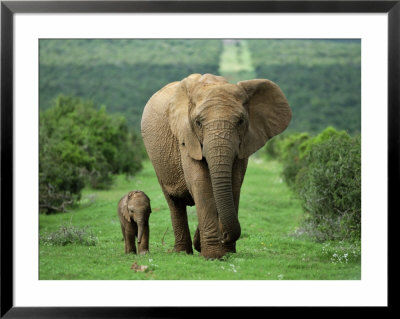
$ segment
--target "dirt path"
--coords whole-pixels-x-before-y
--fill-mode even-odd
[[[245,40],[223,40],[223,44],[224,48],[220,60],[220,64],[219,73],[226,78],[232,83],[235,83],[239,81],[251,79],[256,78],[255,70],[252,64],[251,55],[250,51]]]

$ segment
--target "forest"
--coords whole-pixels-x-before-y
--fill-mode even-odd
[[[290,131],[303,132],[318,132],[330,125],[339,129],[343,129],[351,133],[361,132],[361,114],[360,110],[361,102],[361,47],[359,41],[348,41],[298,40],[271,40],[267,41],[249,40],[248,44],[252,55],[252,59],[257,77],[262,78],[269,78],[278,84],[286,95],[293,111],[293,120],[290,127]]]
[[[40,110],[46,110],[53,105],[55,99],[60,94],[74,96],[93,101],[98,107],[105,105],[108,112],[112,114],[120,114],[124,115],[130,128],[139,131],[141,115],[146,102],[155,92],[168,83],[180,80],[192,73],[218,73],[219,59],[222,49],[222,42],[218,40],[40,40]]]
[[[234,72],[237,76],[231,80],[244,80],[252,78],[267,78],[277,83],[285,94],[291,106],[294,116],[288,131],[317,133],[329,125],[354,133],[361,133],[361,44],[359,40],[272,40],[268,39],[236,40],[225,41],[219,40],[160,39],[156,40],[100,39],[51,40],[43,39],[39,41],[40,49],[39,67],[40,71],[40,110],[45,110],[52,106],[59,94],[74,96],[93,101],[98,108],[104,104],[109,114],[121,114],[126,117],[129,128],[139,131],[141,113],[148,99],[160,88],[173,81],[178,81],[192,73],[209,73],[229,76]],[[229,60],[229,48],[236,49],[239,60]]]

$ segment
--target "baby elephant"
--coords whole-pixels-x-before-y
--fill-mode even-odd
[[[125,253],[136,253],[135,238],[137,236],[138,246],[138,250],[140,254],[146,254],[149,250],[149,216],[151,212],[150,200],[144,192],[138,190],[134,190],[122,197],[118,205],[118,213],[125,244]]]

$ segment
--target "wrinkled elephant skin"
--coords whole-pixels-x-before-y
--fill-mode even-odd
[[[186,206],[196,205],[198,220],[198,227],[194,236],[194,246],[205,258],[219,258],[230,252],[236,252],[236,241],[240,238],[241,228],[238,217],[240,191],[247,166],[248,157],[262,147],[271,138],[285,130],[291,119],[291,111],[285,96],[276,84],[266,79],[259,79],[244,81],[231,85],[221,76],[193,74],[181,81],[168,84],[153,95],[146,105],[142,116],[141,131],[145,146],[170,209],[171,217],[175,238],[174,250],[193,253],[187,218]]]

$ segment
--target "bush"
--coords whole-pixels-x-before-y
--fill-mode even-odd
[[[307,213],[307,217],[303,224],[303,230],[319,241],[342,239],[361,239],[361,136],[352,138],[344,134],[336,134],[318,143],[314,143],[309,149],[308,155],[304,157],[304,165],[297,175],[295,188],[303,202],[304,209]]]
[[[340,138],[346,139],[350,139],[350,136],[344,130],[340,131],[338,131],[334,128],[332,126],[328,126],[328,127],[321,132],[321,133],[314,137],[306,140],[302,143],[299,146],[299,155],[300,159],[302,159],[307,156],[308,152],[309,153],[313,146],[329,139],[335,136],[337,136]]]
[[[284,181],[291,187],[293,187],[295,182],[296,176],[298,172],[301,168],[303,164],[300,160],[300,153],[299,148],[301,144],[310,139],[310,135],[307,133],[296,133],[288,136],[281,141],[279,149],[280,154],[280,158],[283,164],[283,171],[282,173]]]
[[[266,144],[263,149],[267,159],[279,159],[281,156],[281,151],[282,153],[281,146],[283,141],[285,137],[285,135],[283,134],[279,134],[270,139]]]
[[[348,139],[351,137],[344,131],[338,131],[330,126],[319,134],[313,137],[312,137],[307,133],[297,133],[291,134],[276,141],[270,148],[269,153],[271,154],[275,153],[282,160],[283,166],[283,177],[285,181],[290,187],[294,187],[297,174],[305,166],[305,159],[309,153],[312,147],[334,136],[338,136],[344,139]]]
[[[70,206],[80,199],[81,190],[84,188],[84,181],[81,170],[78,166],[74,166],[62,159],[62,155],[59,151],[56,143],[47,143],[43,142],[43,136],[40,136],[39,151],[39,208],[41,212],[63,212],[66,210],[66,206]]]
[[[93,103],[89,101],[83,101],[78,98],[60,96],[56,101],[54,107],[40,114],[39,161],[39,200],[40,210],[47,213],[57,211],[65,211],[65,207],[74,204],[80,197],[80,192],[86,184],[94,188],[103,189],[111,185],[114,174],[124,173],[132,176],[141,168],[142,146],[135,134],[128,131],[126,122],[124,117],[114,118],[107,114],[104,107],[97,111]]]

